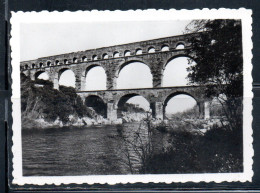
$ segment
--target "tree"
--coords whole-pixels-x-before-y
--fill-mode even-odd
[[[207,85],[206,93],[210,96],[218,95],[219,102],[221,103],[230,124],[231,129],[241,127],[242,119],[243,77],[243,69],[242,46],[242,41],[241,20],[194,20],[186,28],[186,33],[191,33],[198,32],[195,36],[191,38],[191,50],[188,52],[194,53],[194,59],[197,64],[189,67],[188,70],[189,74],[188,75],[189,80],[192,84]]]

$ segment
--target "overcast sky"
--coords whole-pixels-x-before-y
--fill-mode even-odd
[[[21,52],[21,61],[36,59],[40,57],[67,53],[72,52],[87,50],[89,49],[115,45],[158,38],[183,34],[184,28],[191,21],[128,21],[126,22],[97,22],[93,23],[89,22],[83,23],[28,23],[21,24],[20,31],[21,36],[20,40]]]
[[[183,34],[184,28],[191,21],[172,21],[129,21],[125,22],[73,23],[32,23],[21,24],[20,30],[20,56],[21,61],[36,59],[42,57],[61,54],[86,50],[96,48],[121,44],[153,39]],[[117,82],[118,88],[127,88],[150,87],[152,86],[152,79],[149,68],[143,64],[139,63],[132,63],[121,70]],[[163,82],[164,86],[179,86],[186,85],[188,81],[184,78],[188,75],[186,69],[188,66],[186,58],[178,58],[167,65],[164,76]],[[106,78],[103,69],[97,67],[90,71],[87,76],[86,86],[88,90],[99,89],[105,89],[105,82]],[[182,95],[183,100],[187,101],[180,105],[180,99],[172,99],[168,104],[173,107],[168,107],[170,112],[175,112],[182,111],[194,105],[195,101]],[[60,84],[70,86],[74,86],[75,80],[73,73],[69,71],[65,71],[62,75],[60,80]],[[135,100],[130,100],[130,102],[137,102],[146,109],[147,105],[142,98],[137,96]]]

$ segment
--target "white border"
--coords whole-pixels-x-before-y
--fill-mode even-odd
[[[57,185],[74,183],[79,184],[86,183],[91,184],[98,183],[102,184],[106,183],[110,184],[123,183],[134,183],[138,182],[147,183],[152,182],[156,183],[188,182],[221,182],[225,181],[229,182],[236,181],[244,182],[252,180],[253,173],[252,168],[253,161],[252,132],[252,100],[253,96],[252,87],[252,62],[251,64],[252,54],[251,50],[253,46],[251,38],[252,34],[252,11],[242,8],[237,10],[223,9],[183,10],[164,10],[110,11],[84,11],[71,12],[67,11],[63,12],[50,12],[46,11],[38,12],[12,12],[11,23],[11,38],[10,42],[11,46],[12,82],[12,95],[11,99],[13,104],[12,108],[13,126],[12,124],[13,134],[13,145],[12,149],[13,155],[13,179],[12,183],[20,185],[29,184],[41,185],[48,184],[53,184]],[[168,20],[189,20],[193,19],[242,19],[244,73],[244,97],[243,120],[243,143],[244,173],[222,173],[188,174],[132,175],[113,175],[71,176],[55,177],[51,176],[43,177],[26,177],[22,176],[22,160],[21,137],[21,122],[20,99],[20,38],[19,40],[20,23],[61,22],[73,22],[126,21],[141,20],[147,21],[151,20],[155,21]]]

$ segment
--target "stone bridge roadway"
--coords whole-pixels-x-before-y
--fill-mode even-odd
[[[107,109],[107,118],[112,121],[117,120],[117,111],[121,109],[128,99],[135,96],[141,96],[145,98],[150,104],[152,111],[153,117],[157,119],[164,119],[165,115],[165,108],[169,100],[173,97],[180,94],[184,94],[193,97],[196,101],[199,108],[200,118],[208,119],[210,114],[209,113],[209,101],[211,100],[206,97],[204,92],[205,88],[204,86],[184,86],[180,87],[169,87],[151,88],[129,89],[111,90],[89,91],[80,91],[76,93],[82,98],[84,102],[90,97],[94,96],[99,98],[103,100]]]

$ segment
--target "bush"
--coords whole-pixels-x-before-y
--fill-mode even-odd
[[[215,126],[215,127],[205,133],[205,135],[201,135],[185,130],[173,130],[171,133],[172,142],[172,147],[169,151],[156,154],[151,156],[144,167],[140,171],[146,171],[146,173],[153,173],[157,174],[161,173],[188,173],[211,172],[239,172],[243,171],[243,160],[242,131],[242,127],[235,130],[231,130],[226,128],[220,128]]]

